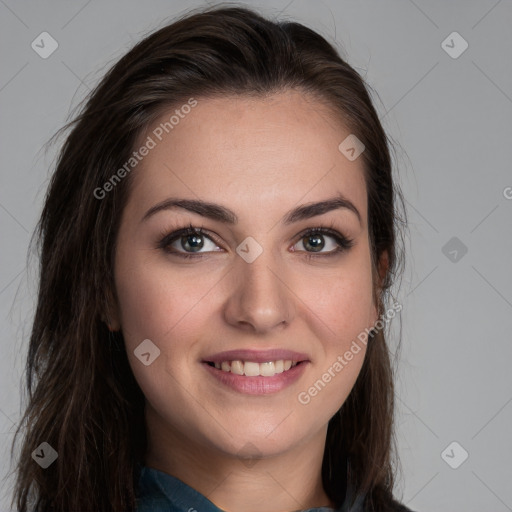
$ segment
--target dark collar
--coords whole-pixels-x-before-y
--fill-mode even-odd
[[[136,512],[224,512],[203,495],[177,478],[156,469],[139,465],[138,469],[139,479],[137,494],[138,498]],[[346,499],[342,507],[336,511],[326,507],[320,507],[309,509],[303,512],[363,512],[362,504],[363,496],[358,497],[352,507],[348,507],[353,494],[349,487]]]

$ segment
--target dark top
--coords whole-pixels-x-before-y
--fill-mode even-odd
[[[224,512],[200,493],[177,478],[155,469],[140,465],[140,474],[137,492],[138,498],[136,512]],[[348,504],[352,501],[353,492],[350,486],[347,491],[347,495],[342,507],[336,510],[328,507],[320,507],[309,509],[303,512],[364,512],[363,506],[364,496],[358,496],[351,508]],[[398,512],[413,512],[404,507],[396,510]]]

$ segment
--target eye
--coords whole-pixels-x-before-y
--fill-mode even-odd
[[[301,234],[298,244],[302,244],[306,248],[306,252],[311,253],[307,255],[308,258],[317,257],[332,256],[350,249],[355,244],[353,240],[347,238],[337,231],[330,228],[319,227],[317,228],[310,228]],[[325,241],[326,238],[331,239],[331,241]],[[324,252],[323,249],[329,249]]]
[[[216,243],[213,237],[205,232],[202,227],[194,227],[191,223],[189,227],[177,230],[167,234],[164,233],[156,247],[170,254],[186,259],[203,257],[205,253],[222,251]],[[293,252],[307,252],[306,258],[313,258],[334,256],[350,249],[354,244],[353,240],[347,238],[337,231],[331,228],[319,227],[309,229],[299,234],[299,241],[294,246],[302,244],[306,251],[293,249]],[[326,242],[326,238],[332,240]]]
[[[185,258],[201,258],[204,252],[218,251],[218,247],[214,242],[211,237],[206,235],[202,227],[197,228],[191,225],[189,227],[175,231],[164,236],[157,245],[157,247],[164,250],[169,253]],[[201,252],[202,248],[207,250]],[[210,248],[208,245],[210,242]]]

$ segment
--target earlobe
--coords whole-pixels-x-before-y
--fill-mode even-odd
[[[120,330],[120,327],[118,323],[114,322],[107,322],[107,328],[108,328],[110,332],[116,332]]]
[[[102,320],[106,325],[109,331],[114,332],[119,331],[120,329],[120,324],[117,318],[113,318],[112,316],[107,316],[106,314],[102,314]]]

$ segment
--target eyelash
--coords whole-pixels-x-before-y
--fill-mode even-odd
[[[203,226],[198,227],[191,224],[187,227],[169,233],[165,232],[160,235],[160,240],[157,245],[157,248],[163,250],[167,253],[186,259],[199,259],[206,255],[203,253],[192,254],[169,250],[169,246],[177,239],[184,236],[197,235],[204,236],[209,239],[217,245],[222,245],[215,240],[212,235],[207,233]],[[331,226],[329,227],[323,227],[309,228],[301,232],[296,243],[309,236],[316,234],[326,235],[334,239],[338,247],[330,252],[317,254],[306,251],[305,257],[308,261],[316,258],[333,257],[350,249],[354,244],[354,240],[346,237],[342,235]]]

